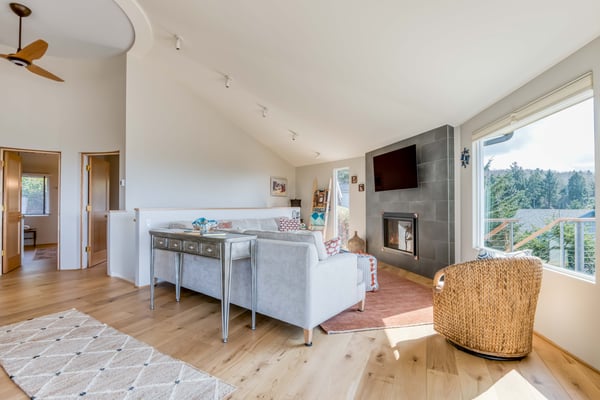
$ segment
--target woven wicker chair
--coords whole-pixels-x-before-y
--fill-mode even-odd
[[[463,350],[486,358],[506,360],[523,358],[531,352],[534,317],[541,284],[542,264],[540,259],[533,257],[523,258],[501,258],[472,261],[449,266],[437,272],[434,278],[433,308],[434,312],[434,329],[445,337],[451,343]]]

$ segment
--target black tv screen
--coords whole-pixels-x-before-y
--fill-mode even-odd
[[[416,151],[416,145],[409,146],[373,157],[374,183],[375,191],[383,191],[418,187]]]

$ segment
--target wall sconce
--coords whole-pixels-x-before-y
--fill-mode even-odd
[[[469,165],[470,159],[469,148],[468,150],[465,146],[462,151],[460,159],[461,161],[461,165],[464,169],[465,168]]]

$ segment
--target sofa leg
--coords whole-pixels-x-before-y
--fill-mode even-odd
[[[366,309],[365,308],[366,297],[365,297],[359,302],[358,307],[358,311],[362,312]]]
[[[305,346],[312,346],[313,329],[304,329],[304,338]]]

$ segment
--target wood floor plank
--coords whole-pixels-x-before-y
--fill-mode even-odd
[[[445,341],[430,325],[329,335],[316,328],[312,347],[304,346],[302,329],[259,315],[256,331],[250,330],[250,312],[234,305],[231,310],[230,336],[228,344],[221,341],[219,301],[187,290],[182,291],[182,302],[175,302],[173,285],[162,283],[156,287],[156,309],[149,310],[149,288],[134,288],[131,283],[106,276],[105,266],[79,271],[55,271],[51,265],[38,264],[0,276],[0,326],[54,312],[75,308],[174,357],[181,359],[236,386],[231,399],[471,399],[543,398],[549,399],[600,399],[600,374],[574,359],[547,341],[534,337],[534,351],[522,361],[503,362],[486,360],[459,351]],[[28,399],[4,373],[0,373],[0,399]],[[403,270],[380,263],[381,267],[425,285],[430,285],[432,281]]]

